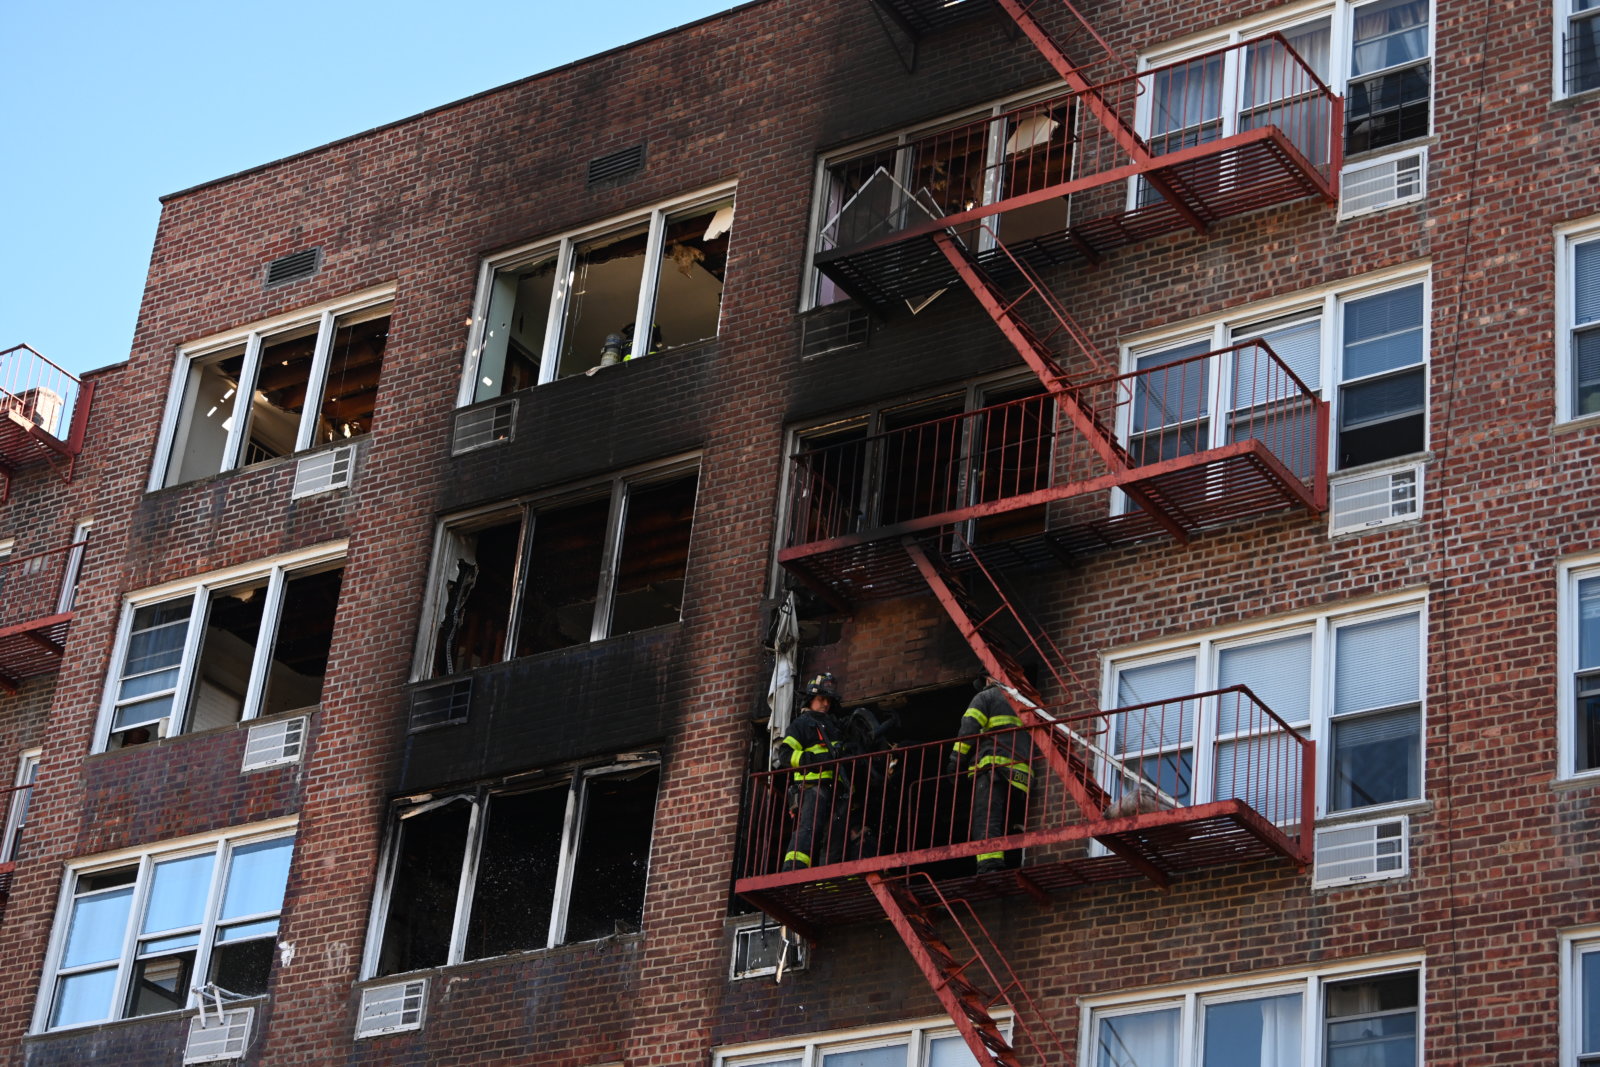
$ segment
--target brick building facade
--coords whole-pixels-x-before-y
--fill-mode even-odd
[[[992,0],[758,0],[683,28],[166,198],[131,357],[76,384],[85,431],[11,432],[0,524],[0,774],[16,768],[0,870],[12,865],[0,928],[0,1045],[13,1063],[510,1064],[751,1067],[1059,1063],[1090,1067],[1586,1063],[1600,1054],[1600,926],[1593,858],[1600,762],[1600,317],[1600,20],[1586,0],[1134,3]],[[886,727],[809,786],[774,755],[768,696],[792,603],[799,677],[827,671]],[[993,834],[979,833],[986,752],[951,749],[979,674],[1003,681],[1028,781]],[[821,796],[823,835],[799,841],[793,811]],[[1,379],[12,423],[32,412]]]

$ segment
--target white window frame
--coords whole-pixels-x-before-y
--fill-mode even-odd
[[[253,579],[267,577],[267,606],[262,619],[262,632],[277,635],[285,583],[299,571],[336,562],[342,565],[347,552],[347,542],[340,541],[135,592],[125,597],[105,688],[92,752],[104,752],[109,745],[134,615],[139,609],[153,604],[190,599],[191,606],[178,676],[173,687],[174,701],[167,736],[185,733],[193,710],[193,685],[205,630],[204,622],[210,591]],[[240,723],[258,718],[266,683],[266,670],[276,643],[263,641],[257,643]]]
[[[294,839],[298,824],[298,815],[209,834],[69,861],[62,883],[31,1029],[33,1033],[47,1032],[54,1001],[56,980],[63,970],[59,963],[65,950],[78,879],[84,875],[137,865],[116,977],[111,1018],[56,1027],[56,1032],[77,1029],[125,1018],[124,1007],[141,937],[138,927],[150,895],[152,871],[156,863],[191,855],[216,854],[219,859],[212,872],[203,918],[198,931],[193,978],[207,974],[223,901],[223,888],[234,848],[275,839]],[[275,912],[230,919],[229,924],[282,918],[282,907]],[[190,1008],[198,1002],[192,988],[186,1001]]]
[[[1583,414],[1576,411],[1576,373],[1574,336],[1581,327],[1576,321],[1576,253],[1578,246],[1600,243],[1600,215],[1591,217],[1556,228],[1557,254],[1555,268],[1556,287],[1555,298],[1557,323],[1556,336],[1557,365],[1556,370],[1557,422],[1569,422],[1600,419],[1600,413]],[[1586,324],[1586,330],[1600,331],[1600,323]]]
[[[476,392],[495,275],[503,271],[527,265],[556,253],[555,277],[537,385],[544,385],[556,380],[560,342],[564,327],[576,247],[616,231],[648,223],[648,236],[634,323],[653,323],[661,266],[663,237],[668,216],[681,214],[735,196],[737,182],[724,182],[655,204],[522,245],[483,259],[480,263],[462,376],[455,405],[459,408],[478,403]],[[721,310],[719,306],[717,333],[721,331]],[[502,391],[495,398],[511,395]]]
[[[1375,77],[1369,73],[1355,79],[1350,73],[1355,17],[1359,9],[1381,0],[1319,0],[1311,3],[1292,4],[1265,15],[1157,47],[1139,56],[1137,68],[1141,73],[1260,38],[1274,32],[1286,32],[1323,18],[1330,19],[1329,61],[1332,68],[1323,79],[1337,97],[1347,98],[1350,82]],[[1429,132],[1407,140],[1356,154],[1359,161],[1375,160],[1431,138],[1436,124],[1436,84],[1432,72],[1437,60],[1436,46],[1437,0],[1429,0],[1428,61],[1430,71]],[[1221,94],[1223,105],[1221,138],[1237,132],[1238,113],[1228,109],[1237,98],[1236,91],[1244,49],[1229,52],[1225,58]],[[1152,124],[1153,91],[1140,94],[1135,127],[1143,135],[1149,134]],[[1130,210],[1138,204],[1138,181],[1130,181],[1127,205]],[[1342,128],[1336,132],[1342,143],[1347,132]],[[1422,179],[1426,188],[1426,159]]]
[[[1118,698],[1119,671],[1192,657],[1195,661],[1195,684],[1191,692],[1202,693],[1218,688],[1220,651],[1302,634],[1312,635],[1312,677],[1309,685],[1310,737],[1317,745],[1316,815],[1319,821],[1339,822],[1370,819],[1388,812],[1413,811],[1427,799],[1428,646],[1429,617],[1426,593],[1415,592],[1347,605],[1331,611],[1298,614],[1271,621],[1243,624],[1103,654],[1101,708],[1112,709],[1123,705]],[[1329,810],[1334,713],[1335,643],[1339,628],[1414,614],[1418,619],[1419,773],[1418,796],[1369,806]],[[1211,759],[1218,741],[1213,702],[1199,702],[1194,733],[1193,804],[1211,799]],[[1352,713],[1352,717],[1381,713],[1381,709]]]
[[[17,771],[13,780],[14,791],[9,794],[5,808],[5,817],[0,838],[0,863],[14,861],[21,833],[26,824],[26,815],[30,805],[32,789],[36,786],[38,770],[42,755],[42,748],[30,748],[20,753],[17,762]]]
[[[1332,481],[1418,465],[1429,459],[1433,425],[1431,414],[1432,374],[1432,289],[1430,265],[1426,261],[1364,275],[1287,297],[1230,310],[1226,317],[1177,324],[1124,339],[1119,345],[1120,363],[1126,374],[1135,372],[1139,358],[1193,343],[1205,343],[1213,353],[1257,334],[1254,326],[1295,316],[1317,317],[1320,326],[1318,394],[1329,403],[1328,472]],[[1343,386],[1351,384],[1342,378],[1343,308],[1352,301],[1421,284],[1422,288],[1422,368],[1424,384],[1424,435],[1423,450],[1341,470],[1338,466],[1338,437]],[[1207,391],[1211,397],[1232,398],[1229,359],[1209,360]],[[1225,412],[1209,411],[1208,448],[1225,443],[1227,427]],[[1125,403],[1117,414],[1119,440],[1130,441],[1133,405]],[[1113,495],[1119,513],[1130,506],[1121,491]],[[1396,522],[1415,521],[1421,515],[1420,499],[1416,514],[1392,520]],[[1383,371],[1372,379],[1399,371]]]
[[[1557,665],[1558,773],[1559,778],[1589,780],[1600,779],[1600,767],[1581,769],[1577,768],[1578,742],[1576,718],[1577,678],[1579,667],[1579,617],[1578,586],[1584,580],[1600,580],[1600,555],[1587,555],[1558,563],[1557,607],[1558,627]]]
[[[1324,987],[1337,982],[1412,973],[1417,979],[1417,1064],[1427,1063],[1426,1022],[1426,970],[1421,956],[1394,957],[1361,959],[1307,971],[1270,972],[1239,979],[1203,982],[1087,998],[1081,1002],[1078,1067],[1095,1067],[1098,1026],[1101,1019],[1171,1009],[1179,1010],[1178,1059],[1172,1067],[1200,1067],[1203,1050],[1203,1009],[1207,1005],[1297,993],[1302,996],[1301,1049],[1300,1062],[1308,1067],[1324,1063],[1326,1025]]]
[[[824,1056],[848,1051],[903,1046],[908,1050],[907,1067],[925,1067],[932,1042],[939,1039],[960,1038],[960,1032],[948,1017],[937,1017],[890,1026],[864,1027],[722,1047],[713,1051],[713,1067],[767,1067],[772,1064],[798,1059],[801,1067],[821,1067]],[[995,1016],[1008,1038],[1012,1029],[1010,1015],[998,1011]]]
[[[473,891],[487,824],[484,814],[487,802],[501,790],[483,785],[456,792],[435,794],[426,800],[414,799],[412,808],[395,807],[390,823],[378,890],[374,895],[361,974],[363,981],[397,981],[404,977],[437,969],[433,967],[378,975],[390,899],[400,858],[399,830],[404,812],[422,804],[440,804],[463,798],[471,807],[447,959],[441,966],[450,967],[477,959],[464,955],[473,906]],[[548,787],[566,789],[567,798],[547,941],[545,946],[521,951],[539,951],[564,945],[574,870],[585,832],[589,781],[611,775],[634,773],[645,767],[655,767],[660,774],[661,761],[653,756],[645,759],[626,760],[572,769],[564,784]],[[651,849],[646,861],[646,882],[654,852],[661,797],[661,784],[658,778],[656,809],[651,825]]]
[[[798,310],[802,313],[824,305],[817,304],[821,275],[813,264],[824,229],[828,222],[828,170],[835,165],[892,148],[896,155],[893,177],[902,187],[907,183],[911,162],[906,147],[910,142],[944,128],[988,118],[998,118],[1005,112],[1064,91],[1066,84],[1058,80],[1017,93],[958,110],[875,137],[854,142],[818,156],[814,173],[811,215],[806,246],[807,255]],[[985,160],[986,173],[992,174],[1005,146],[998,123],[988,137]],[[997,191],[993,181],[985,181],[984,203],[995,202]],[[992,247],[992,240],[986,232],[979,235],[982,248]],[[1063,229],[1066,225],[1067,211],[1063,206]]]
[[[454,558],[449,540],[456,529],[475,526],[483,521],[520,515],[523,527],[512,580],[515,584],[511,606],[512,625],[508,625],[501,662],[509,662],[516,647],[517,625],[526,592],[522,585],[522,563],[526,557],[527,515],[541,508],[554,508],[608,495],[610,504],[589,644],[609,638],[613,617],[616,575],[619,567],[628,498],[631,488],[648,488],[693,471],[703,476],[702,458],[696,454],[633,468],[551,492],[524,496],[458,513],[440,520],[436,527],[431,576],[424,605],[424,620],[413,664],[411,681],[436,680],[454,676],[432,674],[438,630],[446,603],[445,584],[454,576],[446,572]],[[691,529],[691,544],[685,566],[686,590],[695,532]],[[699,486],[697,482],[696,513],[699,507]]]
[[[1582,1049],[1583,986],[1581,965],[1584,957],[1600,953],[1600,926],[1587,926],[1562,932],[1559,936],[1560,974],[1560,1043],[1559,1062],[1562,1067],[1592,1067],[1600,1062],[1600,1053],[1584,1055]]]
[[[1581,19],[1600,19],[1600,9],[1592,8],[1585,11],[1577,10],[1576,0],[1553,0],[1553,99],[1559,100],[1571,97],[1583,97],[1600,89],[1600,85],[1580,90],[1568,90],[1566,83],[1566,65],[1565,40],[1573,25]]]
[[[294,455],[312,448],[315,419],[307,416],[319,409],[331,352],[335,322],[338,317],[372,309],[394,300],[395,286],[385,285],[179,345],[148,483],[147,492],[189,482],[168,479],[168,469],[185,416],[183,409],[189,383],[208,359],[243,343],[245,347],[239,394],[250,395],[258,376],[263,338],[317,322],[318,333],[303,411],[297,431]],[[233,418],[217,473],[243,468],[248,419]]]

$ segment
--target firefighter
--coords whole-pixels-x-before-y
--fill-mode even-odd
[[[790,871],[842,860],[845,841],[845,818],[848,801],[848,785],[837,778],[838,767],[824,765],[842,756],[843,724],[839,719],[840,699],[833,674],[822,674],[814,677],[804,690],[807,700],[803,711],[792,722],[779,747],[779,758],[792,769],[788,807],[796,816],[796,823],[783,858],[781,870]]]
[[[1032,743],[1027,732],[1017,728],[1023,723],[998,681],[987,676],[976,683],[977,692],[965,712],[949,758],[950,771],[957,774],[965,763],[973,785],[968,840],[988,840],[1023,830],[1032,775]],[[1004,851],[980,853],[976,858],[979,875],[1001,870],[1007,866]]]

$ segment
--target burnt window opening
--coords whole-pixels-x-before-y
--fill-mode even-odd
[[[462,404],[498,397],[518,389],[650,355],[699,346],[717,336],[734,214],[731,195],[680,209],[650,211],[607,229],[568,235],[487,263],[475,318],[473,350],[467,363],[471,386],[462,388]]]
[[[296,324],[277,330],[253,330],[215,350],[181,355],[182,398],[172,415],[173,431],[153,487],[177,484],[370,433],[389,330],[390,304],[383,303],[341,312],[327,311]]]
[[[276,565],[251,578],[213,585],[203,583],[178,598],[133,607],[123,623],[121,663],[109,697],[108,748],[121,748],[184,732],[217,728],[250,719],[320,704],[342,577],[342,562],[331,560],[291,569]]]
[[[527,787],[482,787],[401,807],[390,839],[388,896],[382,906],[373,976],[382,976],[639,931],[641,925],[660,771],[653,759],[583,769]]]
[[[538,654],[675,622],[680,619],[698,479],[698,469],[616,478],[588,495],[523,502],[512,510],[445,527],[430,668],[432,677],[443,677],[517,657]]]

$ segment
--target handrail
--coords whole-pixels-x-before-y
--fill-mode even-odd
[[[79,378],[54,363],[28,345],[19,344],[0,352],[0,411],[16,412],[65,446],[71,441],[83,384]]]
[[[65,614],[71,611],[70,592],[75,582],[87,539],[28,555],[0,558],[0,628]]]

